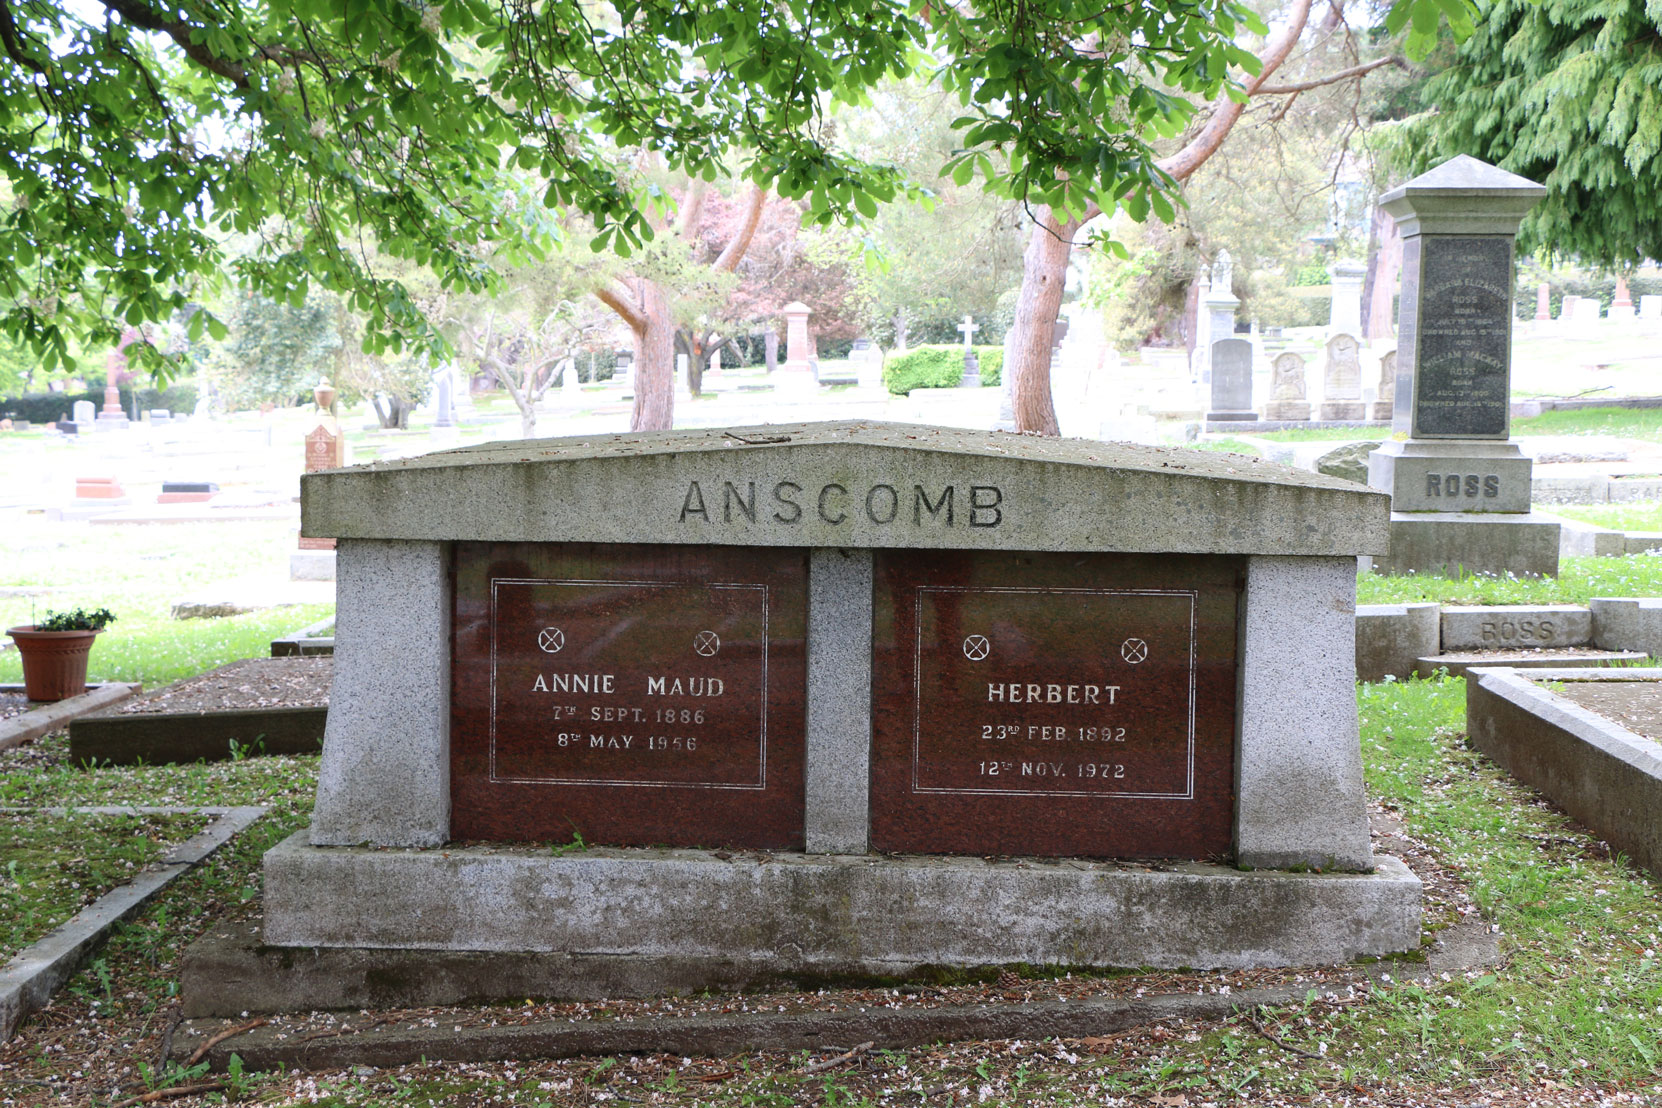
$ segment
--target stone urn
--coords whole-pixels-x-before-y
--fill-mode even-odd
[[[56,631],[36,630],[33,625],[9,628],[7,634],[15,641],[21,657],[26,695],[30,701],[53,702],[79,695],[85,691],[90,650],[101,630],[70,630]]]
[[[338,390],[326,380],[314,388],[314,399],[319,411],[331,415]]]

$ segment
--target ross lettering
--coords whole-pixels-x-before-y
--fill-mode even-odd
[[[705,522],[709,522],[709,517],[701,490],[697,480],[690,483],[681,511],[680,522],[684,523],[690,515],[702,516]]]
[[[1485,498],[1494,498],[1498,497],[1499,487],[1499,482],[1498,475],[1486,475],[1483,479],[1483,494]]]
[[[971,527],[996,527],[1002,522],[1002,512],[999,506],[1002,502],[1003,496],[1001,489],[995,486],[970,486],[970,510],[969,523]],[[991,518],[986,520],[982,518],[982,513],[991,513]]]
[[[899,508],[898,494],[895,488],[886,484],[877,484],[870,489],[865,499],[866,513],[873,523],[886,525],[896,518]],[[888,507],[886,516],[880,517],[875,506],[875,502],[880,492],[888,495]]]
[[[1500,487],[1498,475],[1460,474],[1442,474],[1432,473],[1427,475],[1426,495],[1430,497],[1463,498],[1498,498]]]
[[[756,522],[755,503],[755,485],[753,481],[748,483],[748,499],[741,497],[733,483],[729,481],[723,481],[723,503],[724,521],[729,523],[733,521],[732,509],[736,502],[741,513],[752,523]]]
[[[822,487],[818,499],[818,514],[823,521],[835,525],[844,522],[847,518],[846,514],[839,511],[835,518],[827,513],[827,501],[833,489],[846,496],[848,491],[845,487],[839,484],[831,483]]]
[[[791,513],[788,517],[775,510],[773,518],[780,523],[793,524],[800,522],[802,515],[801,505],[782,493],[787,489],[794,497],[803,491],[801,486],[791,481],[782,481],[774,486],[773,497],[781,507],[790,509]]]
[[[954,523],[953,506],[954,486],[948,485],[944,488],[938,501],[932,504],[923,486],[915,484],[914,511],[914,525],[922,526],[922,512],[927,511],[932,519],[938,516],[944,507],[946,524],[950,526]]]
[[[1442,483],[1441,476],[1437,474],[1427,474],[1427,497],[1441,497]]]
[[[1480,485],[1480,480],[1478,475],[1466,475],[1464,479],[1464,495],[1469,498],[1474,498],[1479,495]]]

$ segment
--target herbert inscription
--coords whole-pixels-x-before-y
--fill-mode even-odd
[[[1512,255],[1508,236],[1430,236],[1423,236],[1415,377],[1415,436],[1434,438],[1503,437],[1507,436]]]
[[[453,740],[453,826],[456,837],[572,840],[621,844],[800,845],[802,800],[803,633],[806,578],[803,552],[572,544],[461,544],[458,550]]]
[[[1229,851],[1234,703],[1234,630],[1238,567],[1232,559],[942,553],[930,557],[878,555],[872,837],[877,849],[951,852],[1204,857]]]

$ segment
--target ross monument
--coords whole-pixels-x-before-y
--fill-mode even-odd
[[[1299,353],[1289,351],[1279,354],[1274,361],[1272,371],[1272,397],[1265,407],[1265,419],[1275,421],[1304,421],[1310,419],[1311,407],[1308,401],[1304,359]]]
[[[1509,438],[1514,235],[1523,216],[1546,192],[1544,187],[1463,154],[1384,195],[1380,205],[1397,219],[1405,240],[1393,428],[1406,441],[1387,441],[1369,457],[1369,483],[1392,494],[1392,554],[1378,566],[1393,572],[1450,570],[1541,575],[1557,573],[1559,527],[1531,515],[1531,462]]]
[[[1419,945],[1419,882],[1396,860],[1371,853],[1353,692],[1355,555],[1385,548],[1387,498],[1353,484],[1252,459],[1127,445],[854,421],[494,443],[305,476],[304,533],[340,540],[334,685],[313,822],[266,856],[263,946],[206,942],[186,976],[241,1010],[545,995],[595,997],[1013,964],[1236,967],[1336,962]]]

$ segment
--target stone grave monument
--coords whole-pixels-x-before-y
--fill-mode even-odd
[[[801,301],[793,301],[782,309],[786,322],[786,360],[770,375],[777,391],[805,393],[816,391],[817,387],[811,364],[811,354],[807,320],[813,311]]]
[[[1363,420],[1367,417],[1362,395],[1360,345],[1352,333],[1335,334],[1327,341],[1323,366],[1323,398],[1320,408],[1320,419],[1324,421],[1351,422]]]
[[[1225,422],[1256,421],[1258,416],[1252,405],[1253,346],[1249,339],[1226,337],[1213,342],[1210,356],[1211,372],[1211,409],[1205,414],[1208,422]]]
[[[1330,271],[1331,300],[1328,333],[1329,337],[1340,335],[1356,336],[1362,334],[1361,308],[1362,292],[1367,270],[1366,265],[1356,260],[1345,259],[1334,262]]]
[[[344,432],[333,413],[337,390],[326,379],[313,389],[318,421],[304,437],[304,473],[309,474],[338,468],[347,464],[347,445]],[[302,532],[296,550],[290,554],[291,580],[331,580],[335,578],[337,558],[336,541],[333,537],[308,535]]]
[[[118,386],[120,375],[127,371],[128,365],[125,348],[140,337],[137,329],[129,328],[124,331],[116,348],[106,355],[106,384],[103,404],[93,425],[98,430],[121,430],[130,427],[130,421],[122,407]]]
[[[1371,417],[1375,421],[1389,421],[1393,419],[1397,369],[1396,365],[1397,357],[1395,349],[1386,352],[1381,356],[1376,398],[1373,403]]]
[[[1560,526],[1531,515],[1531,462],[1509,438],[1514,236],[1522,216],[1547,192],[1542,186],[1463,154],[1384,195],[1380,205],[1395,218],[1405,237],[1393,429],[1407,439],[1386,441],[1369,459],[1369,483],[1392,494],[1391,554],[1377,565],[1392,572],[1438,572],[1458,565],[1468,572],[1556,574]]]
[[[1387,497],[1348,482],[1232,455],[845,421],[496,443],[305,476],[303,532],[340,542],[334,682],[313,822],[265,856],[263,932],[215,928],[188,960],[189,1012],[453,1002],[461,997],[616,996],[1006,965],[1241,967],[1330,963],[1418,947],[1420,883],[1398,860],[1370,850],[1354,695],[1355,556],[1385,549]]]
[[[961,332],[963,340],[963,373],[958,383],[961,388],[981,388],[979,360],[974,350],[973,335],[980,329],[980,325],[974,323],[972,317],[966,314],[956,329]]]
[[[1265,419],[1275,421],[1304,421],[1310,419],[1311,407],[1308,401],[1304,359],[1299,353],[1288,351],[1280,354],[1274,359],[1272,373],[1272,397],[1265,407]]]
[[[1212,371],[1211,358],[1215,344],[1221,340],[1233,338],[1236,312],[1241,302],[1232,292],[1232,259],[1227,249],[1220,249],[1210,269],[1199,313],[1206,320],[1202,329],[1206,338],[1203,355],[1195,379],[1203,385],[1210,385]]]

